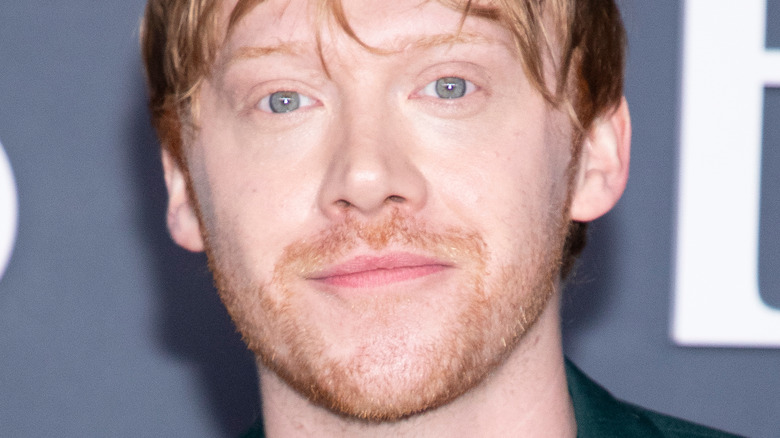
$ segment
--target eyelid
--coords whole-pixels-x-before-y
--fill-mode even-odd
[[[295,110],[290,112],[294,112],[301,109],[313,106],[319,102],[317,100],[300,92],[293,89],[281,89],[265,94],[256,105],[256,108],[264,112],[271,114],[287,114],[285,113],[274,113],[270,107],[270,97],[276,93],[285,91],[290,92],[294,92],[298,94],[300,101],[299,107]]]

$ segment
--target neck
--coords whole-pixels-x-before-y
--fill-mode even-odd
[[[573,408],[568,392],[561,343],[558,299],[553,298],[540,318],[502,365],[491,373],[482,383],[454,401],[439,408],[401,421],[373,424],[347,419],[310,403],[263,366],[259,365],[264,423],[267,438],[286,437],[403,437],[480,436],[484,437],[535,436],[576,437],[576,427]]]

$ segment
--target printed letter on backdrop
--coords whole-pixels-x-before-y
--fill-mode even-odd
[[[17,204],[16,189],[10,163],[5,153],[1,143],[0,144],[0,279],[2,278],[11,255],[16,234],[17,222]]]
[[[780,347],[780,310],[770,307],[761,300],[758,283],[758,257],[760,182],[764,88],[780,86],[780,50],[765,48],[767,0],[750,0],[736,3],[730,0],[685,0],[681,127],[674,308],[672,336],[676,342],[686,345]]]

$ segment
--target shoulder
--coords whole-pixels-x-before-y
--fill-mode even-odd
[[[673,417],[640,408],[635,408],[641,410],[644,415],[648,417],[653,424],[663,433],[663,436],[673,437],[710,438],[722,438],[737,437],[739,436],[703,426]]]
[[[567,360],[566,365],[567,382],[574,407],[578,430],[578,438],[600,437],[658,437],[681,438],[725,438],[738,436],[645,409],[616,399],[607,391],[589,378],[573,364]]]

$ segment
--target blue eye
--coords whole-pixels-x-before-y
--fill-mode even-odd
[[[474,91],[475,87],[473,83],[462,78],[456,77],[443,77],[426,85],[423,90],[423,94],[436,97],[443,99],[458,99]]]
[[[285,113],[294,111],[298,109],[312,105],[315,101],[311,98],[294,91],[287,91],[286,90],[272,93],[262,98],[258,105],[259,109],[267,112],[276,113]]]

